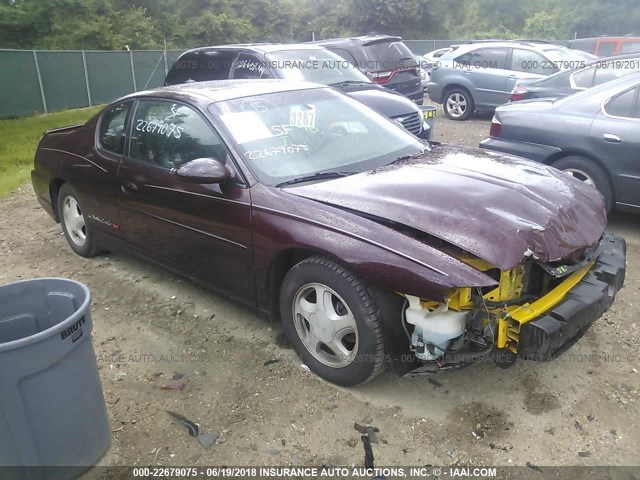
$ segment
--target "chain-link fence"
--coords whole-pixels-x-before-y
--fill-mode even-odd
[[[0,118],[9,118],[32,114],[89,106],[109,102],[118,97],[133,92],[162,85],[167,71],[183,51],[38,51],[0,50]]]

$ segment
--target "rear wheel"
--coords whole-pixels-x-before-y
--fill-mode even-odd
[[[589,159],[579,156],[569,156],[563,158],[552,164],[552,166],[596,188],[603,196],[607,213],[612,210],[614,203],[614,194],[606,172],[595,162]]]
[[[445,97],[443,108],[447,117],[453,120],[465,120],[469,118],[474,111],[475,107],[473,98],[467,90],[462,88],[454,88],[447,91]]]
[[[87,225],[86,218],[77,193],[69,184],[63,184],[58,193],[58,205],[57,203],[58,214],[65,236],[71,248],[80,256],[89,258],[98,254],[102,251],[97,245],[89,225]]]
[[[285,277],[280,294],[280,307],[283,329],[298,355],[313,372],[331,382],[343,386],[354,386],[371,380],[383,370],[385,346],[379,310],[366,285],[341,266],[324,257],[311,257],[295,265]]]

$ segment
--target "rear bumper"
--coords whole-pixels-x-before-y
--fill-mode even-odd
[[[573,287],[562,301],[539,317],[522,325],[518,346],[518,357],[534,360],[546,360],[574,344],[602,314],[608,310],[613,302],[617,292],[624,284],[625,274],[626,244],[624,238],[606,233],[601,242],[604,247],[592,268],[583,279]]]

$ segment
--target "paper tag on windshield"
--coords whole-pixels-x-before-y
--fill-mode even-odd
[[[289,125],[299,127],[315,128],[316,124],[315,115],[316,111],[315,109],[315,105],[293,105],[290,110],[290,118]]]

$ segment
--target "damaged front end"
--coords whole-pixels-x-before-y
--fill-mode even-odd
[[[509,366],[518,358],[546,360],[574,343],[611,305],[624,280],[626,247],[624,238],[605,233],[598,244],[579,255],[558,262],[544,263],[530,255],[517,266],[508,270],[501,270],[489,263],[476,257],[460,256],[461,260],[495,279],[496,286],[480,288],[458,288],[451,290],[443,301],[437,302],[402,294],[405,299],[402,322],[412,352],[422,365],[408,373],[414,375],[467,365],[490,357],[500,366]]]

